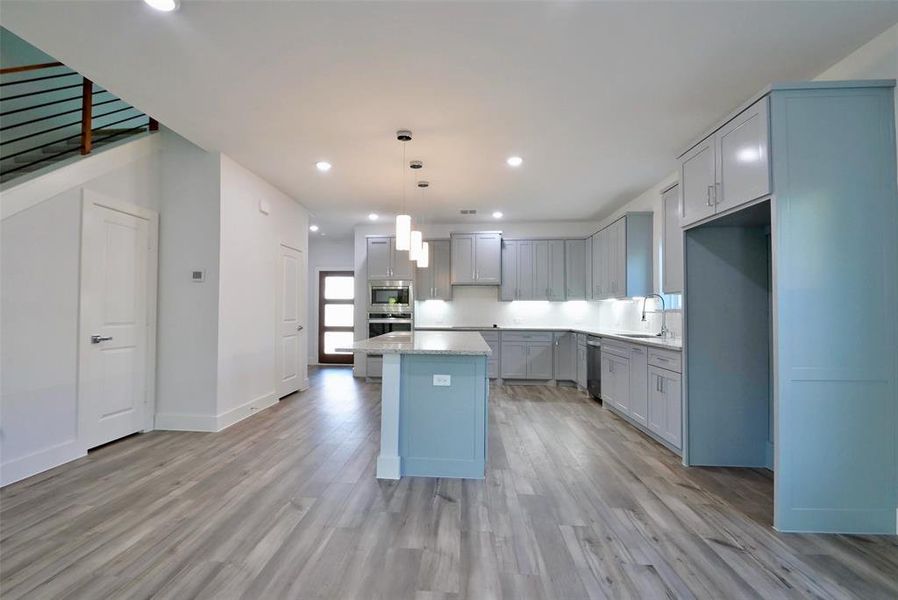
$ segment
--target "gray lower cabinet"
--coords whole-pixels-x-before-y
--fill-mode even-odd
[[[416,283],[414,292],[416,300],[452,300],[452,287],[450,281],[451,248],[449,240],[428,240],[430,256],[428,268],[416,268]]]
[[[382,378],[383,359],[382,355],[367,355],[366,360],[366,377]]]
[[[502,378],[513,379],[527,379],[527,365],[528,343],[521,341],[502,341],[501,346],[501,356],[500,371]]]
[[[683,235],[681,227],[681,206],[680,185],[675,185],[662,193],[662,204],[663,224],[662,247],[663,264],[662,269],[662,288],[664,293],[683,293]]]
[[[488,330],[479,332],[491,349],[492,353],[488,358],[487,372],[489,378],[494,379],[499,377],[499,367],[501,359],[501,345],[498,331]]]
[[[587,253],[587,239],[578,240],[564,240],[564,260],[565,300],[586,300],[589,283],[588,265],[590,262]]]
[[[584,389],[587,387],[588,363],[588,352],[586,342],[587,336],[583,334],[577,334],[577,379],[576,379],[578,387]]]
[[[501,263],[502,245],[501,233],[496,232],[482,232],[478,233],[451,234],[451,285],[500,285],[502,277]]]
[[[678,449],[682,447],[682,417],[681,374],[654,366],[648,366],[648,429]]]
[[[629,389],[630,385],[629,360],[625,353],[619,354],[606,349],[607,343],[603,341],[601,356],[602,371],[601,375],[602,385],[602,400],[607,405],[612,406],[624,414],[629,415]]]
[[[576,334],[569,332],[554,332],[554,379],[566,381],[577,381],[577,338]]]
[[[630,349],[629,372],[629,416],[642,426],[647,426],[648,403],[647,366],[647,351],[645,347],[632,345]]]
[[[553,379],[554,367],[553,336],[552,332],[502,332],[500,337],[501,341],[501,351],[500,374],[503,379],[524,379],[547,380]]]

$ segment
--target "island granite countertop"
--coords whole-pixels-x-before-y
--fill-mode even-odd
[[[480,334],[475,331],[442,331],[435,331],[393,332],[370,338],[356,341],[349,347],[336,348],[342,352],[357,352],[367,354],[419,354],[442,355],[480,355],[487,356],[491,355],[491,349]]]

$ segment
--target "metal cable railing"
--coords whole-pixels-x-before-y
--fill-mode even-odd
[[[57,62],[0,69],[0,74],[9,80],[0,81],[0,180],[5,181],[21,173],[45,167],[47,163],[78,153],[85,155],[90,153],[94,147],[124,136],[158,129],[158,122],[103,89],[96,88],[91,81]],[[81,88],[81,94],[74,95],[65,91]],[[51,71],[34,77],[29,73]],[[71,116],[77,113],[81,114],[76,120]],[[58,73],[52,71],[60,69],[66,70]]]

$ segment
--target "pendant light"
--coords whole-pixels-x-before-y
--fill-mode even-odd
[[[422,241],[421,247],[417,255],[416,261],[418,268],[428,268],[429,264],[429,242]],[[429,182],[425,181],[419,181],[417,186],[421,189],[422,207],[423,205],[423,200],[424,194],[423,190],[429,186]]]
[[[405,189],[406,142],[412,140],[412,135],[411,131],[405,130],[399,130],[396,135],[398,140],[402,143],[403,153],[401,175],[402,173],[402,214],[397,215],[395,222],[395,238],[394,242],[396,250],[405,251],[409,251],[411,247],[411,216],[406,214]]]
[[[410,239],[409,260],[413,261],[417,261],[421,251],[423,243],[423,236],[421,231],[417,230],[412,230],[410,234]]]

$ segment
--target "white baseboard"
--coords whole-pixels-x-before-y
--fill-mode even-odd
[[[278,399],[273,391],[218,415],[206,415],[167,413],[156,414],[155,429],[161,430],[207,432],[216,432],[221,431],[246,418],[277,403]]]
[[[276,393],[273,391],[223,413],[218,415],[217,420],[217,427],[216,431],[220,431],[258,412],[276,404],[279,400]]]
[[[76,459],[86,456],[86,451],[75,439],[7,462],[0,465],[0,486],[4,486],[18,481]]]

